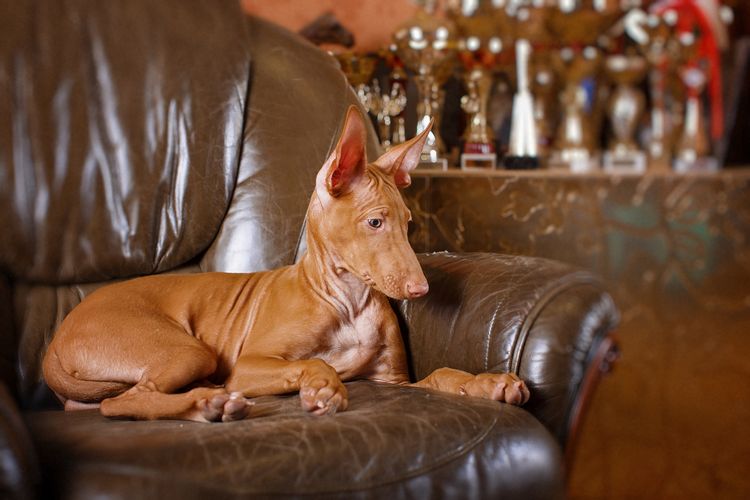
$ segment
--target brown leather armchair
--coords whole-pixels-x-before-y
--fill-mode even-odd
[[[327,154],[347,106],[356,100],[332,58],[278,27],[243,16],[236,1],[132,0],[125,2],[58,1],[0,2],[0,212],[2,219],[0,254],[0,399],[0,497],[41,497],[178,498],[269,496],[375,497],[548,498],[564,497],[564,452],[569,452],[588,381],[594,380],[618,315],[611,299],[594,276],[548,260],[512,256],[444,253],[419,256],[432,289],[425,299],[394,304],[401,320],[415,378],[443,365],[470,371],[515,371],[529,383],[533,398],[524,408],[428,391],[363,382],[349,383],[350,409],[332,417],[312,417],[301,410],[297,396],[258,398],[253,419],[225,424],[107,420],[94,411],[62,412],[42,380],[39,362],[59,322],[84,296],[105,283],[149,273],[210,271],[249,272],[289,264],[300,254],[305,211],[316,172]],[[378,153],[372,133],[370,152]]]

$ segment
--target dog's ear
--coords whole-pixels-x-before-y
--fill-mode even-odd
[[[400,189],[409,186],[411,183],[409,172],[418,166],[423,148],[434,123],[434,118],[423,131],[413,138],[405,142],[390,149],[374,162],[379,167],[394,176],[395,182]]]
[[[366,141],[366,129],[363,117],[357,107],[352,105],[348,109],[342,131],[335,148],[319,172],[317,182],[317,189],[325,189],[328,195],[335,198],[347,192],[352,184],[364,174],[367,162],[365,145]]]

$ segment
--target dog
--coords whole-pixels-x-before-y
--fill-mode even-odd
[[[428,283],[406,236],[410,214],[398,189],[410,185],[410,173],[418,164],[429,128],[368,164],[365,148],[366,127],[361,113],[353,106],[349,108],[335,148],[319,171],[307,213],[307,251],[298,263],[270,271],[247,274],[209,273],[146,276],[103,287],[86,298],[66,316],[49,346],[43,362],[44,379],[69,410],[98,407],[103,416],[138,419],[179,419],[206,422],[235,421],[251,415],[251,397],[299,392],[302,408],[315,415],[333,414],[348,407],[347,391],[343,381],[358,379],[413,386],[523,405],[529,398],[528,388],[514,373],[475,375],[449,368],[438,369],[422,380],[410,385],[405,351],[396,316],[387,299],[416,299],[428,293]]]

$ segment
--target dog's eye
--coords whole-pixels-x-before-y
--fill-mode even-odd
[[[372,228],[377,229],[381,227],[383,223],[382,219],[374,218],[369,218],[371,219],[367,219],[367,221],[368,225]]]

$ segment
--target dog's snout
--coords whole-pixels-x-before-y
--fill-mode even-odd
[[[426,295],[429,290],[429,284],[425,281],[420,282],[407,282],[406,287],[408,297],[411,299],[417,298]]]

